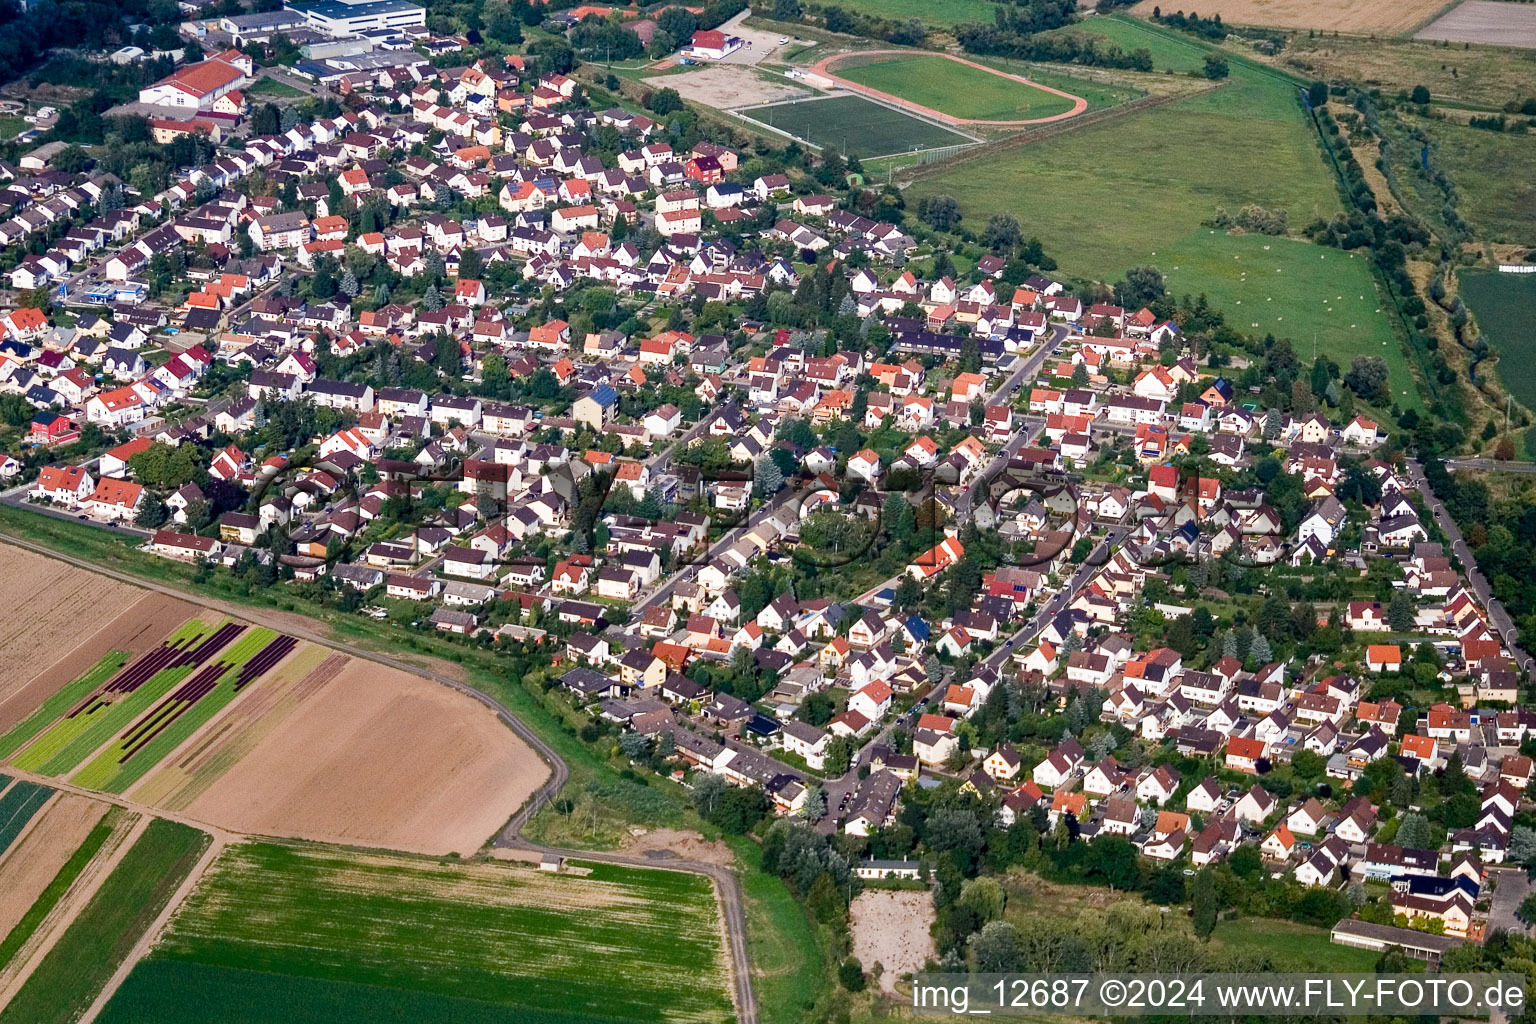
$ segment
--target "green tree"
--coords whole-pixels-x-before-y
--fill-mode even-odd
[[[1218,908],[1215,878],[1208,867],[1197,872],[1191,887],[1191,909],[1193,928],[1197,937],[1203,940],[1208,939],[1214,928],[1217,920]]]
[[[1431,100],[1431,94],[1428,88],[1421,84],[1414,87],[1411,94],[1411,100],[1414,104],[1421,105],[1427,105]]]
[[[1221,80],[1227,78],[1230,72],[1227,60],[1220,55],[1212,53],[1207,55],[1204,60],[1203,71],[1204,77],[1211,80]]]

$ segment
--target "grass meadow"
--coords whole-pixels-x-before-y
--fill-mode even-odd
[[[45,956],[0,1015],[0,1024],[70,1024],[86,1009],[162,909],[207,846],[208,836],[195,828],[160,819],[151,822],[87,904]]]
[[[1478,229],[1479,237],[1490,241],[1536,245],[1536,179],[1531,170],[1536,167],[1536,136],[1499,133],[1438,121],[1416,120],[1429,134],[1434,143],[1437,161],[1456,181],[1460,213]],[[1417,149],[1410,156],[1417,158]]]
[[[968,23],[993,23],[995,4],[987,0],[947,0],[941,4],[930,0],[843,0],[841,7],[868,15],[897,20],[917,18],[929,24],[942,27]]]
[[[920,178],[910,187],[909,204],[923,195],[954,195],[969,225],[979,228],[994,213],[1014,213],[1028,234],[1038,236],[1066,273],[1105,277],[1189,236],[1221,206],[1233,211],[1248,203],[1287,209],[1292,224],[1303,225],[1315,217],[1332,215],[1341,209],[1331,175],[1289,84],[1234,62],[1229,85],[1123,118],[1066,132],[1041,142],[957,165],[951,170]],[[1096,18],[1089,22],[1099,34],[1113,32],[1122,46],[1154,44],[1196,66],[1203,60],[1204,48],[1119,18]]]
[[[849,63],[832,68],[834,73],[855,82],[955,117],[982,120],[1019,120],[1044,118],[1069,111],[1074,104],[1071,100],[990,72],[977,69],[939,55],[888,56],[860,64]]]
[[[732,1019],[716,900],[708,879],[682,873],[594,865],[588,877],[542,873],[525,864],[438,862],[313,847],[249,844],[228,850],[188,898],[157,948],[110,1004],[103,1020],[117,1022],[152,1020],[165,1024],[204,1021],[228,991],[243,992],[242,1005],[262,1005],[260,1020],[325,1020],[334,1024],[402,1020],[508,1020],[592,1024],[626,1021],[719,1022]]]
[[[1379,954],[1366,950],[1332,944],[1328,929],[1274,919],[1245,917],[1220,921],[1211,935],[1210,944],[1234,952],[1269,956],[1279,970],[1371,973],[1375,971]]]
[[[1171,246],[1147,252],[1143,261],[1162,269],[1170,291],[1178,295],[1204,293],[1239,331],[1290,338],[1299,357],[1310,366],[1314,350],[1336,361],[1346,372],[1355,356],[1376,355],[1387,360],[1394,401],[1402,408],[1423,408],[1401,345],[1392,330],[1364,254],[1353,254],[1297,241],[1258,235],[1230,235],[1220,229],[1202,228]]]

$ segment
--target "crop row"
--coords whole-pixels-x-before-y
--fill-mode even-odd
[[[127,651],[113,650],[106,655],[92,668],[54,693],[35,711],[0,738],[0,760],[8,757],[23,746],[106,681],[127,662],[129,655]]]
[[[279,663],[298,642],[267,629],[252,628],[216,660],[203,666],[180,686],[132,723],[115,741],[104,749],[71,780],[78,784],[121,794],[222,709],[247,685]]]
[[[4,852],[20,833],[35,814],[54,792],[51,788],[23,780],[17,780],[0,798],[0,855]]]
[[[80,703],[14,759],[18,766],[58,776],[74,770],[81,762],[209,658],[215,655],[244,630],[243,626],[228,622],[210,635],[205,635],[208,627],[198,622],[195,632],[204,639],[188,639],[194,628],[189,622],[172,639],[140,657]]]

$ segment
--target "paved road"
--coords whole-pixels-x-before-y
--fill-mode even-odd
[[[1446,467],[1451,470],[1462,469],[1474,469],[1531,474],[1536,472],[1536,462],[1506,461],[1484,458],[1446,459]]]
[[[179,588],[161,584],[64,554],[0,531],[5,542],[139,587],[183,599],[192,598],[204,606],[346,654],[430,679],[470,697],[493,711],[502,722],[540,755],[552,770],[548,780],[506,825],[493,844],[500,847],[527,849],[577,859],[675,870],[705,875],[717,884],[725,919],[739,1024],[758,1024],[758,1015],[745,932],[745,915],[739,883],[730,868],[680,858],[658,861],[601,852],[544,847],[521,840],[519,833],[531,817],[550,802],[569,777],[569,769],[558,753],[533,730],[489,693],[418,664],[341,642],[314,630],[294,626],[291,616],[276,617],[263,610],[212,598],[192,588]],[[154,809],[156,816],[172,816]]]
[[[1493,595],[1490,584],[1481,571],[1472,550],[1441,500],[1436,496],[1424,478],[1422,466],[1416,459],[1408,459],[1407,464],[1407,477],[1423,497],[1441,529],[1451,541],[1451,551],[1462,563],[1470,586],[1488,613],[1490,622],[1497,635],[1502,638],[1520,668],[1529,672],[1536,667],[1536,659],[1517,643],[1518,633],[1512,620],[1500,602]]]

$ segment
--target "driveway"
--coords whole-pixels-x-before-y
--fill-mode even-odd
[[[1501,929],[1516,935],[1530,935],[1530,928],[1518,919],[1517,912],[1521,903],[1533,891],[1525,870],[1506,868],[1490,868],[1490,879],[1496,879],[1496,887],[1492,897],[1488,923],[1488,933]]]

